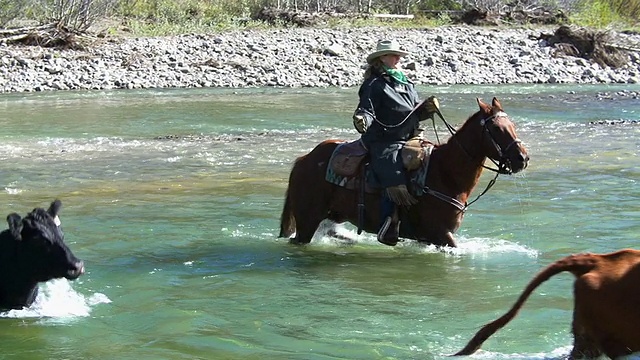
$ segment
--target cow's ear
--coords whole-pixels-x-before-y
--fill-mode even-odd
[[[7,220],[9,227],[9,229],[12,235],[17,241],[21,241],[21,233],[23,225],[22,224],[22,220],[21,216],[16,213],[12,213],[7,216]]]
[[[52,202],[48,210],[47,211],[52,218],[56,218],[58,215],[61,209],[62,204],[60,200],[58,199],[56,199],[56,200]]]

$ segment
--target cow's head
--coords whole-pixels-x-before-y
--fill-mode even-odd
[[[61,229],[58,214],[61,208],[61,200],[55,200],[47,210],[36,208],[24,218],[15,213],[10,214],[7,218],[9,229],[14,238],[19,244],[16,255],[20,258],[20,265],[23,269],[24,275],[38,282],[45,282],[55,278],[75,279],[84,273],[84,263],[76,257],[64,242],[64,235]]]

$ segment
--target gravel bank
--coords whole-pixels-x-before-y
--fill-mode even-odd
[[[373,50],[378,39],[394,37],[412,54],[402,63],[410,78],[419,84],[591,83],[640,83],[640,51],[629,52],[629,65],[621,69],[604,68],[583,58],[553,56],[556,50],[538,37],[541,33],[552,34],[555,29],[494,29],[456,26],[422,30],[412,29],[408,30],[363,28],[342,30],[330,29],[287,29],[233,32],[208,35],[187,35],[172,37],[105,40],[85,51],[61,50],[0,44],[0,92],[20,92],[79,89],[154,88],[183,87],[326,87],[330,86],[351,87],[360,83],[367,54]],[[616,34],[628,43],[640,44],[640,35]]]

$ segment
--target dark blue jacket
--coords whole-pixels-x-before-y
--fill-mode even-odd
[[[359,103],[355,114],[363,115],[367,122],[367,130],[362,136],[362,140],[366,145],[372,142],[388,142],[405,141],[409,139],[419,124],[419,118],[417,112],[404,122],[402,121],[420,101],[419,96],[413,83],[402,84],[395,81],[387,75],[374,75],[363,82],[359,90]]]
[[[364,81],[359,90],[359,104],[354,115],[363,115],[367,123],[367,131],[360,137],[370,154],[370,168],[374,174],[370,184],[384,188],[407,183],[400,153],[403,144],[412,136],[419,125],[418,110],[405,120],[406,116],[411,113],[412,109],[420,103],[418,94],[413,83],[402,84],[395,81],[387,75],[374,75],[368,79]]]

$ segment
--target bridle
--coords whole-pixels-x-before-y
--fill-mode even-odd
[[[480,124],[482,127],[482,136],[488,135],[490,141],[498,153],[499,161],[487,156],[494,164],[496,168],[489,167],[483,164],[482,167],[494,172],[495,176],[489,182],[485,188],[473,201],[464,203],[454,198],[432,189],[425,186],[423,190],[428,194],[446,202],[457,208],[463,214],[469,206],[477,201],[495,184],[497,177],[501,174],[509,175],[513,173],[510,167],[510,162],[506,154],[512,147],[522,143],[517,137],[503,149],[495,138],[488,125],[493,124],[495,119],[503,117],[509,118],[505,111],[499,111],[480,120]],[[444,117],[439,110],[436,113],[446,126],[451,135],[454,135],[457,131]],[[474,158],[471,154],[460,141],[454,138],[456,142],[467,156],[472,159]],[[440,144],[435,125],[435,119],[432,118],[434,130],[436,134],[436,139]]]
[[[506,154],[512,147],[521,143],[520,139],[516,138],[503,149],[498,143],[495,138],[489,127],[489,124],[494,124],[494,119],[506,117],[505,118],[509,119],[509,116],[503,111],[499,111],[480,120],[480,124],[482,127],[482,136],[488,135],[488,137],[498,154],[499,160],[497,161],[490,157],[488,157],[494,164],[496,168],[487,167],[483,163],[482,167],[499,174],[511,175],[513,172],[510,167],[510,162]],[[440,112],[437,113],[449,131],[452,136],[458,131],[454,127],[447,122]],[[468,150],[458,140],[454,138],[458,144],[469,158],[474,158]]]
[[[498,112],[484,119],[480,122],[483,127],[483,134],[488,134],[491,141],[498,154],[499,160],[497,163],[493,158],[488,158],[496,165],[497,169],[490,168],[483,165],[484,168],[496,172],[500,174],[511,175],[513,172],[510,167],[510,161],[506,155],[510,148],[521,143],[520,139],[516,138],[503,149],[500,147],[488,126],[489,122],[493,123],[495,119],[503,117],[509,119],[508,115],[503,111],[498,111]]]

